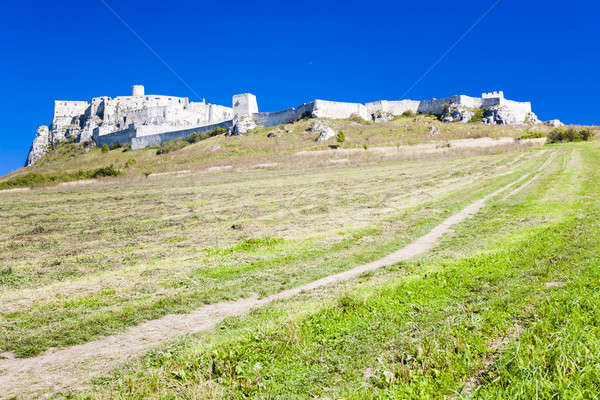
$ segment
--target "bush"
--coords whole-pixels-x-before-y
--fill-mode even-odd
[[[589,129],[578,129],[574,127],[558,127],[549,132],[547,136],[548,138],[548,143],[573,142],[584,141],[588,141],[593,136],[593,132]]]
[[[409,110],[404,111],[402,114],[403,117],[413,117],[414,113],[413,111],[409,109]]]
[[[94,179],[104,177],[113,177],[122,175],[123,171],[115,169],[112,165],[106,167],[102,167],[94,170],[80,170],[73,172],[63,172],[43,174],[34,172],[18,176],[1,183],[0,184],[0,190],[24,187],[33,187],[55,183],[66,182],[88,179]]]
[[[469,122],[474,123],[481,123],[484,117],[484,109],[480,108],[479,108],[475,110],[475,114],[473,116],[469,121]]]
[[[346,136],[344,132],[343,131],[339,131],[336,137],[338,143],[342,143],[346,140]]]
[[[157,151],[156,153],[157,155],[166,154],[183,148],[189,145],[191,143],[186,140],[187,139],[181,138],[176,138],[178,139],[174,139],[167,141],[163,142],[161,146]]]
[[[530,132],[525,134],[520,137],[520,139],[528,139],[541,138],[546,137],[546,134],[543,132],[537,131],[533,131],[535,132]]]
[[[115,177],[123,174],[123,172],[114,168],[112,164],[110,166],[99,168],[93,171],[89,177],[93,179],[104,177]]]
[[[110,152],[109,151],[110,149],[108,145],[106,144],[104,144],[101,148],[101,152],[104,153]]]
[[[128,168],[136,164],[137,163],[136,159],[132,158],[130,158],[125,164],[125,168]]]

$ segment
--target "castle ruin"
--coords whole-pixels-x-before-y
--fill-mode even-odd
[[[180,97],[160,95],[146,95],[143,85],[133,85],[130,96],[92,98],[91,102],[79,101],[55,101],[53,120],[50,126],[40,126],[25,165],[32,165],[46,153],[48,146],[70,138],[78,142],[94,141],[97,146],[130,143],[132,150],[159,145],[165,141],[188,136],[193,133],[210,131],[218,127],[224,128],[234,135],[243,134],[257,126],[274,126],[293,122],[305,117],[312,118],[343,119],[355,115],[366,120],[374,120],[383,113],[394,116],[407,112],[440,115],[444,116],[444,121],[467,122],[475,109],[484,108],[488,111],[484,123],[538,123],[537,117],[531,111],[531,103],[506,100],[502,91],[482,94],[480,98],[458,95],[446,98],[421,101],[408,100],[392,101],[382,100],[364,104],[315,100],[297,107],[274,112],[259,112],[256,97],[249,93],[232,96],[232,107],[189,101],[188,97]]]

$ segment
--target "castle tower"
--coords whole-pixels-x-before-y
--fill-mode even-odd
[[[144,86],[142,85],[133,85],[132,88],[132,96],[144,96],[145,94]]]
[[[238,119],[239,118],[245,116],[250,116],[255,113],[258,113],[258,109],[256,97],[253,94],[247,93],[243,94],[233,95],[233,110],[234,118]]]

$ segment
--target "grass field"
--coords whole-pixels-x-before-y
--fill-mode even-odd
[[[598,392],[596,277],[598,168],[600,150],[596,142],[533,148],[512,146],[451,151],[428,156],[353,158],[341,165],[322,155],[289,161],[301,145],[285,140],[281,152],[269,157],[249,150],[263,138],[265,131],[246,138],[214,138],[159,157],[154,149],[131,153],[115,149],[95,164],[79,156],[52,155],[31,170],[45,174],[66,165],[70,170],[122,163],[133,155],[139,160],[121,177],[71,185],[39,187],[25,192],[0,192],[0,351],[31,358],[53,348],[89,342],[170,313],[185,313],[207,303],[275,293],[381,258],[421,236],[465,206],[545,165],[537,178],[513,196],[497,195],[475,218],[460,224],[432,252],[341,284],[259,308],[244,317],[227,319],[213,331],[180,338],[106,377],[90,390],[58,394],[86,398],[438,398],[448,397],[503,398],[584,398]],[[338,121],[352,139],[347,148],[360,148],[362,124]],[[218,155],[201,156],[216,146],[214,140],[229,141],[234,155],[219,161]],[[207,171],[205,167],[224,165],[251,166],[261,162],[278,162],[276,169],[239,168]],[[147,176],[150,170],[155,173],[190,168],[188,174]],[[458,130],[480,129],[472,124],[453,128],[447,139],[460,137]],[[381,133],[371,140],[382,145],[395,137]],[[94,149],[86,157],[99,158]],[[300,122],[293,129],[305,130]]]
[[[445,239],[434,253],[364,276],[360,280],[258,309],[246,317],[227,320],[214,332],[184,338],[151,353],[95,387],[93,391],[76,395],[82,398],[123,398],[140,397],[163,398],[468,398],[595,398],[600,388],[598,349],[599,274],[597,254],[600,235],[597,230],[600,150],[596,143],[556,148],[555,156],[536,182],[512,198],[499,198]]]

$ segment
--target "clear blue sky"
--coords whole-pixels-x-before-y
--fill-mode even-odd
[[[145,84],[146,93],[185,96],[197,102],[194,92],[212,103],[230,105],[232,95],[249,91],[257,95],[261,112],[293,107],[316,98],[356,102],[399,99],[497,0],[431,1],[427,2],[328,0],[299,2],[270,1],[105,0],[193,90],[182,83],[98,0],[70,0],[36,1],[27,0],[4,2],[0,16],[0,81],[2,89],[0,100],[0,176],[22,166],[38,126],[51,124],[54,100],[88,100],[92,97],[128,95],[132,84]],[[483,91],[504,90],[506,98],[533,102],[533,110],[543,120],[558,118],[568,123],[599,124],[597,95],[600,91],[600,4],[599,0],[545,1],[503,0],[406,97],[414,99],[439,98],[455,94],[480,95]]]

